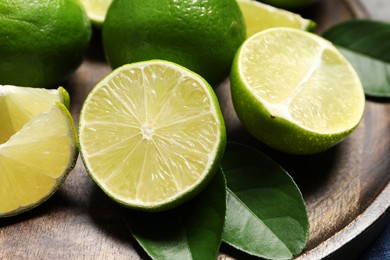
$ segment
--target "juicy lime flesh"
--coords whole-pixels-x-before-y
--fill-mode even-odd
[[[245,20],[248,38],[254,34],[260,31],[268,28],[277,27],[290,27],[300,29],[305,29],[309,27],[312,21],[303,18],[299,15],[288,11],[276,8],[275,7],[260,3],[254,0],[239,0],[238,3],[243,14]]]
[[[0,86],[0,124],[1,128],[0,135],[0,144],[4,143],[13,135],[17,132],[34,116],[42,112],[47,111],[50,109],[53,103],[63,101],[62,94],[57,90],[53,90],[30,88],[10,86]]]
[[[220,122],[214,109],[213,100],[209,93],[204,90],[204,83],[183,71],[178,71],[166,65],[157,64],[149,66],[124,69],[106,81],[89,96],[82,117],[80,136],[83,158],[87,157],[87,166],[95,179],[116,198],[126,203],[146,206],[171,200],[179,194],[189,189],[203,179],[208,171],[218,147],[221,129]]]
[[[0,145],[0,181],[1,185],[0,194],[0,216],[10,214],[22,210],[40,202],[53,193],[69,165],[68,165],[75,152],[74,138],[69,130],[69,118],[63,113],[66,108],[62,105],[55,105],[48,112],[42,113],[35,117],[6,142]]]
[[[93,22],[99,23],[103,23],[108,9],[112,1],[113,0],[83,0],[81,1],[85,8],[88,16]]]
[[[272,117],[282,117],[308,130],[321,133],[336,133],[357,125],[360,120],[364,106],[364,99],[360,82],[353,69],[349,64],[330,43],[320,40],[306,33],[311,37],[304,36],[296,30],[287,33],[274,31],[255,38],[246,44],[241,55],[241,72],[252,92],[265,106],[270,112]]]

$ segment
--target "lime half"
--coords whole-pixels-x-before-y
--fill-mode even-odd
[[[65,89],[53,90],[7,86],[0,86],[0,127],[1,131],[0,152],[0,217],[15,215],[33,208],[49,198],[60,186],[68,174],[74,167],[77,154],[76,134],[71,116],[62,102],[66,93]],[[64,98],[69,101],[67,93]]]
[[[237,0],[240,8],[243,14],[246,25],[247,35],[247,39],[254,34],[261,31],[265,29],[276,27],[287,27],[310,31],[314,30],[316,25],[314,21],[304,18],[300,15],[286,10],[277,8],[254,0]]]
[[[226,143],[225,126],[216,96],[208,83],[198,75],[174,63],[158,60],[123,65],[115,70],[93,88],[82,108],[79,124],[79,139],[83,161],[88,173],[107,195],[124,206],[151,211],[157,211],[172,208],[190,198],[202,190],[216,172]]]
[[[321,152],[331,147],[342,140],[357,127],[363,116],[365,105],[365,97],[361,83],[354,69],[342,54],[329,42],[314,34],[296,29],[286,28],[274,28],[265,30],[254,35],[245,42],[236,55],[231,74],[231,87],[234,106],[241,121],[250,133],[263,142],[276,149],[289,153],[306,154]]]

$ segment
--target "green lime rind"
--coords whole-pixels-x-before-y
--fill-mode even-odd
[[[76,128],[75,127],[73,118],[69,110],[66,105],[59,102],[56,102],[56,105],[62,110],[64,114],[67,118],[69,123],[70,132],[72,133],[74,144],[75,149],[76,147],[76,155],[74,159],[74,163],[72,167],[73,168],[77,159],[79,150],[79,145]]]
[[[61,102],[62,102],[69,111],[70,108],[70,96],[66,89],[62,87],[59,87],[58,89]]]
[[[220,168],[220,163],[222,159],[226,145],[227,140],[225,123],[220,109],[218,100],[213,89],[205,79],[199,75],[182,66],[175,63],[163,60],[149,60],[151,61],[138,62],[121,66],[116,69],[95,85],[83,104],[80,114],[79,127],[79,133],[78,137],[80,146],[80,155],[86,170],[90,177],[107,196],[117,203],[125,207],[148,212],[158,212],[168,210],[176,207],[180,205],[194,197],[206,187]],[[128,66],[133,66],[142,65],[149,63],[160,63],[171,64],[189,73],[203,83],[206,89],[209,93],[213,104],[216,110],[216,114],[219,122],[220,134],[219,143],[217,144],[215,156],[213,162],[198,181],[189,188],[177,194],[177,195],[158,203],[150,204],[135,203],[123,200],[119,198],[109,190],[106,187],[92,171],[88,159],[88,154],[84,151],[82,137],[83,139],[82,130],[84,127],[83,117],[86,109],[95,89],[108,80],[116,72]]]
[[[310,32],[314,32],[317,26],[317,23],[315,21],[311,20],[309,20],[308,18],[307,23],[304,29],[304,30]]]

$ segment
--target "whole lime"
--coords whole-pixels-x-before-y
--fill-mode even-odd
[[[185,0],[181,1],[171,0],[114,0],[109,9],[103,27],[102,35],[104,49],[110,65],[115,68],[127,63],[155,59],[168,60],[179,64],[201,75],[213,86],[223,81],[228,74],[236,51],[246,37],[245,24],[242,14],[236,0],[217,0],[199,1]]]
[[[87,14],[90,19],[92,24],[96,26],[97,28],[101,28],[104,22],[107,11],[109,7],[112,2],[112,0],[81,0],[81,2],[85,8]]]
[[[14,0],[12,1],[0,1],[0,84],[6,84],[23,86],[42,87],[51,87],[56,85],[79,66],[82,60],[84,53],[88,46],[91,35],[91,25],[83,7],[78,0],[69,0],[65,1],[59,0],[30,1],[26,0]]]

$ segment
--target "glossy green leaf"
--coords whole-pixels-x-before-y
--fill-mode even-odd
[[[289,259],[301,252],[307,244],[309,225],[306,207],[300,191],[290,176],[278,165],[259,151],[249,147],[237,144],[228,143],[222,163],[222,169],[225,174],[227,185],[227,208],[225,228],[222,237],[223,241],[244,252],[253,255],[269,259]]]
[[[341,51],[352,64],[359,75],[363,85],[365,93],[370,96],[383,97],[390,97],[390,23],[368,20],[350,20],[338,24],[326,31],[322,36],[334,43],[337,48]]]
[[[189,202],[179,207],[169,211],[157,213],[150,213],[140,212],[128,209],[123,209],[123,213],[124,219],[132,235],[146,252],[153,259],[187,259],[212,260],[216,259],[219,252],[226,210],[226,182],[223,174],[219,171],[208,186],[195,198]]]

